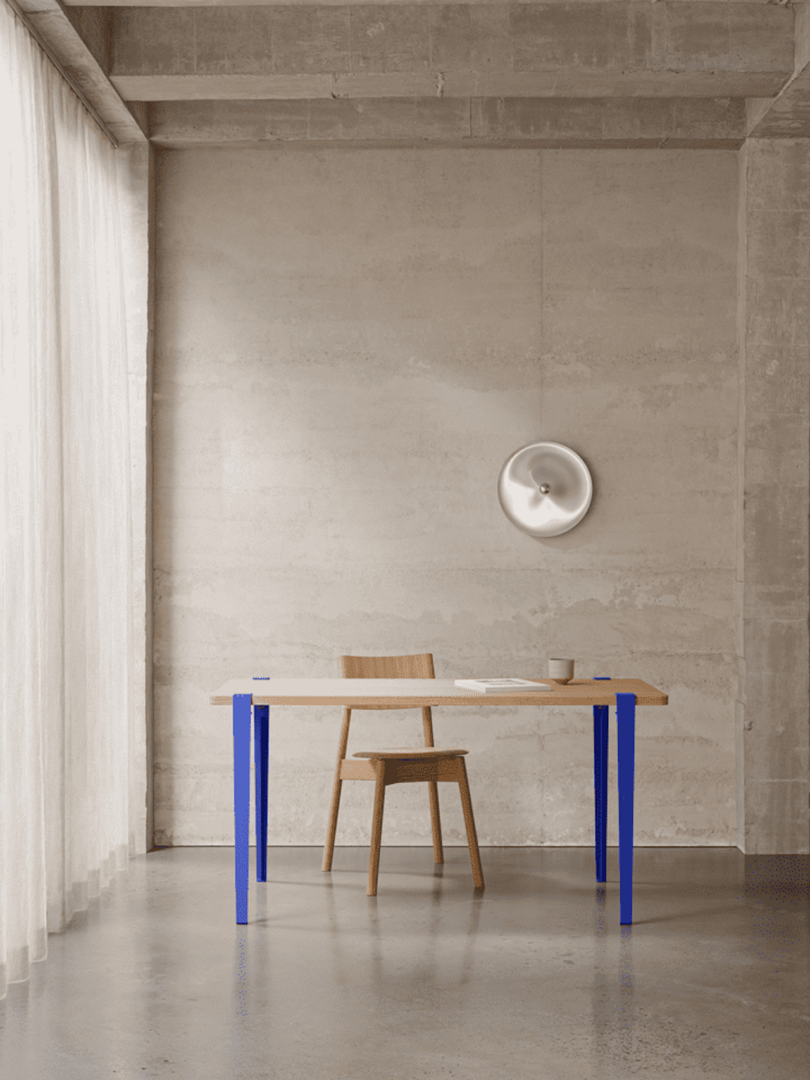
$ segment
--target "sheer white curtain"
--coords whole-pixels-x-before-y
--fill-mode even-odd
[[[118,165],[116,152],[7,5],[0,0],[0,411],[4,436],[0,445],[0,711],[0,997],[8,983],[28,978],[30,962],[46,958],[48,931],[58,931],[126,865],[129,849],[129,748],[131,716],[128,699],[135,634],[132,617],[131,518],[127,343]]]

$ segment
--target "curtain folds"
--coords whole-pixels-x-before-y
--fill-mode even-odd
[[[0,411],[3,433],[0,445],[0,905],[0,998],[8,983],[28,978],[30,963],[46,958],[48,932],[59,931],[126,865],[129,851],[130,688],[136,632],[132,615],[132,513],[124,238],[119,200],[121,169],[115,151],[7,5],[0,1]]]

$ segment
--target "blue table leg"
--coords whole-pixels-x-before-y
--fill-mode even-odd
[[[256,881],[267,882],[267,836],[268,814],[268,762],[269,740],[269,706],[256,705],[254,709],[254,751],[255,809],[256,859]]]
[[[620,925],[632,925],[634,793],[635,727],[636,696],[629,693],[616,693],[619,812],[620,919]]]
[[[595,857],[597,882],[606,882],[607,804],[608,786],[608,724],[609,710],[607,706],[593,706],[594,730],[594,777],[595,799]],[[610,681],[605,677],[595,677],[600,680]]]
[[[250,735],[252,694],[234,694],[233,698],[234,792],[236,924],[246,924],[248,920],[249,807],[250,799]]]

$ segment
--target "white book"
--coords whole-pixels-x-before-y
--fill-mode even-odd
[[[519,678],[504,678],[500,679],[455,679],[455,686],[485,694],[510,693],[522,693],[536,691],[548,691],[554,688],[551,684],[541,683]]]

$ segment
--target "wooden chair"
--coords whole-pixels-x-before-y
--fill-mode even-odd
[[[435,749],[434,744],[431,709],[422,708],[424,747],[377,751],[361,751],[352,756],[362,760],[351,760],[346,757],[352,708],[344,708],[322,871],[331,870],[342,785],[344,780],[375,780],[375,796],[367,894],[376,895],[380,853],[385,787],[393,783],[424,782],[428,784],[435,864],[444,863],[437,783],[442,782],[457,782],[460,790],[474,880],[477,888],[483,888],[484,884],[471,801],[463,757],[468,751],[456,749]],[[406,656],[380,657],[341,656],[342,676],[348,678],[435,678],[432,653]],[[363,709],[378,708],[395,709],[401,706],[354,706]]]

